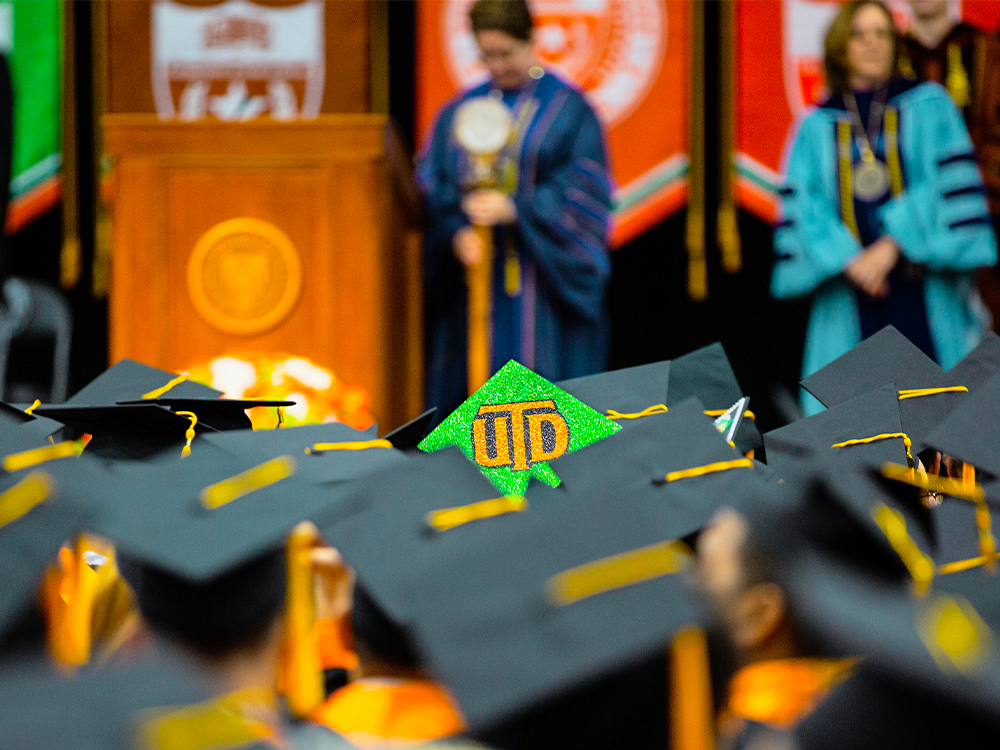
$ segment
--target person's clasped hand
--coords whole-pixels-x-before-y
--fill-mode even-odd
[[[899,260],[899,249],[896,243],[892,238],[884,236],[872,243],[846,267],[844,272],[848,279],[869,296],[877,298],[884,298],[889,294],[888,276]]]
[[[490,189],[481,189],[470,192],[462,201],[462,209],[473,225],[480,226],[493,226],[513,223],[516,218],[516,208],[512,199],[501,191]]]

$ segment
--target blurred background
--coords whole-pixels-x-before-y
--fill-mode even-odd
[[[307,386],[337,402],[331,409],[361,427],[373,418],[392,428],[423,410],[419,202],[412,181],[412,160],[443,101],[483,75],[468,21],[469,0],[320,0],[195,2],[191,0],[2,0],[0,4],[0,45],[10,73],[0,76],[0,173],[10,165],[5,231],[0,256],[6,306],[4,400],[22,402],[59,397],[58,380],[70,394],[123,356],[171,370],[199,371],[230,395],[251,395],[298,367]],[[545,63],[584,87],[607,130],[616,186],[611,285],[611,369],[674,357],[717,339],[723,343],[763,432],[788,421],[799,374],[807,304],[771,300],[772,234],[783,146],[794,119],[823,92],[822,37],[839,3],[814,0],[533,0],[538,48]],[[1000,24],[1000,2],[952,2],[951,13],[989,32]],[[906,27],[909,4],[892,2],[898,24]],[[35,305],[31,324],[16,322],[24,305]]]

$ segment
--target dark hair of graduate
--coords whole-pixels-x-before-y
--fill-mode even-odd
[[[890,74],[894,76],[899,73],[901,49],[900,36],[888,7],[879,0],[852,0],[843,5],[836,15],[827,31],[824,42],[824,63],[827,87],[831,93],[844,93],[850,89],[850,73],[847,50],[851,34],[853,21],[858,12],[867,6],[877,7],[885,14],[891,29],[893,44],[893,60]]]
[[[477,0],[470,10],[470,18],[472,29],[474,34],[484,31],[499,31],[521,41],[526,41],[530,40],[533,23],[531,14],[526,0]]]
[[[263,642],[284,613],[287,585],[285,554],[283,547],[263,554],[208,582],[195,582],[147,564],[138,563],[120,555],[121,573],[133,588],[142,617],[152,630],[208,657],[219,657],[254,647]]]

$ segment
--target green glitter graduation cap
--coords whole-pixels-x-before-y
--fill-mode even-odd
[[[431,452],[453,445],[459,447],[506,496],[523,496],[532,475],[552,487],[559,486],[560,480],[547,462],[580,449],[611,435],[621,429],[619,425],[512,359],[426,437],[418,445],[422,451]]]

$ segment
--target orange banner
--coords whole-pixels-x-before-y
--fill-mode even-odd
[[[742,207],[767,221],[774,221],[777,209],[777,192],[781,182],[781,162],[786,139],[793,122],[811,106],[826,97],[822,58],[825,32],[842,3],[837,0],[736,0],[736,145],[735,164],[737,200]],[[967,22],[989,31],[995,31],[1000,23],[1000,3],[995,0],[965,0],[952,8]],[[901,0],[890,0],[889,5],[899,26],[906,29],[909,22],[909,4]]]
[[[613,240],[614,247],[630,241],[683,206],[687,196],[689,0],[608,0],[598,3],[567,0],[532,0],[536,45],[543,64],[581,86],[607,130],[613,175],[616,183]],[[416,114],[418,142],[424,141],[438,108],[459,90],[482,80],[485,75],[467,18],[473,0],[419,0],[417,10],[417,49]]]

